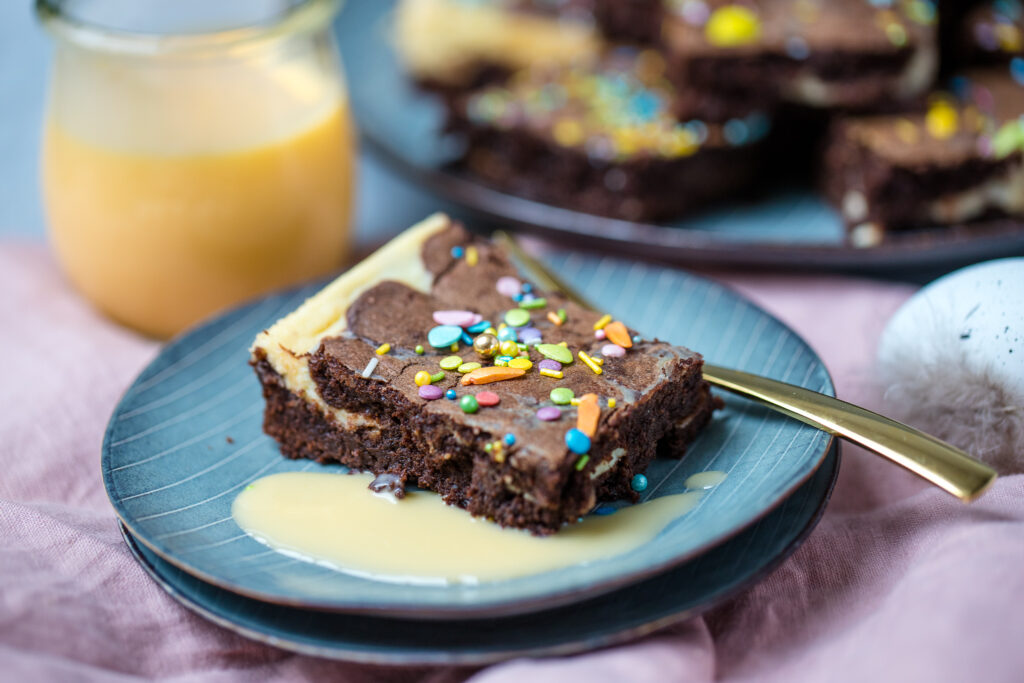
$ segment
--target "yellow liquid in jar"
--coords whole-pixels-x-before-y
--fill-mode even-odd
[[[286,92],[262,80],[256,85],[233,74],[210,74],[210,82],[184,76],[161,80],[159,90],[130,89],[118,75],[101,73],[95,97],[65,92],[64,112],[57,108],[46,126],[43,151],[44,189],[51,239],[61,264],[78,289],[113,318],[152,336],[167,337],[220,309],[262,293],[329,274],[342,265],[348,248],[353,176],[353,136],[347,104],[342,95],[315,88],[312,96],[308,78]],[[118,97],[135,115],[118,122]],[[177,97],[188,98],[188,107],[173,108]],[[275,107],[260,107],[263,98],[272,98]],[[238,115],[248,106],[253,113],[251,118]],[[288,101],[288,91],[297,93],[294,103]]]

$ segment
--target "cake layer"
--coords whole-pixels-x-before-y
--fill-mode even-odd
[[[621,346],[596,338],[594,327],[601,317],[554,294],[518,289],[519,302],[508,294],[516,270],[501,251],[439,215],[417,226],[322,291],[258,338],[251,354],[267,400],[265,428],[288,456],[340,462],[439,492],[446,501],[506,525],[547,534],[589,512],[598,501],[633,496],[630,481],[659,453],[677,458],[711,415],[714,403],[701,375],[701,357],[686,349],[640,338],[619,322],[608,329]],[[515,333],[524,341],[510,359],[482,355],[466,343],[465,329],[442,329],[459,341],[455,352],[434,330],[463,310],[461,322],[482,334],[483,320],[470,325],[478,315],[495,324],[509,318],[500,334],[508,342]],[[559,387],[583,401],[555,406],[551,391]],[[495,371],[510,377],[481,385]],[[561,368],[551,377],[552,358],[562,358]],[[408,267],[402,281],[387,276]],[[404,259],[417,243],[414,265]],[[591,368],[579,353],[598,359]],[[456,400],[439,397],[452,391]],[[582,447],[579,434],[588,434]]]

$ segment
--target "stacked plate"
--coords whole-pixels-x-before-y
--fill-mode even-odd
[[[797,547],[819,518],[838,471],[838,450],[829,436],[749,402],[724,396],[726,404],[682,460],[656,461],[648,472],[647,498],[681,492],[689,475],[713,469],[728,475],[692,509],[669,523],[653,540],[627,555],[511,580],[473,585],[424,586],[378,582],[274,551],[243,532],[232,519],[231,504],[243,487],[263,476],[288,471],[343,470],[306,461],[286,460],[261,429],[261,389],[248,363],[248,346],[255,335],[311,295],[310,288],[267,297],[217,318],[169,344],[126,393],[110,421],[104,442],[102,468],[107,491],[124,528],[125,540],[144,568],[180,603],[224,627],[283,648],[333,658],[382,663],[484,663],[515,656],[574,652],[633,638],[706,610],[765,576]],[[756,306],[719,285],[679,271],[612,259],[554,252],[544,256],[549,266],[608,311],[648,334],[699,350],[711,361],[833,394],[832,382],[819,358],[794,332]]]

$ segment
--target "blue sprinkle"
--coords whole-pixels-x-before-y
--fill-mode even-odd
[[[459,341],[464,333],[460,327],[451,325],[442,325],[433,327],[428,333],[428,341],[433,348],[446,348]]]
[[[724,137],[729,144],[736,146],[745,144],[748,140],[749,132],[747,124],[743,121],[739,119],[731,119],[725,123],[723,129]]]
[[[633,343],[638,344],[642,342],[643,340],[641,336],[639,335],[634,335],[632,338]]]
[[[520,302],[523,301],[523,295],[519,293],[517,293],[512,297],[516,302]]]
[[[533,288],[531,283],[523,283],[521,287],[521,290],[525,293],[531,293]]]
[[[456,246],[451,249],[451,254],[453,258],[460,259],[464,256],[464,248],[460,246]]]
[[[749,115],[745,120],[749,130],[749,142],[755,142],[765,137],[771,127],[771,123],[768,117],[758,111]]]
[[[661,102],[657,95],[648,90],[643,90],[632,97],[629,105],[634,115],[642,121],[646,122],[655,118],[661,107]]]
[[[468,346],[472,346],[473,342],[473,337],[464,330],[461,335],[461,339],[464,344]]]
[[[497,338],[501,341],[518,341],[516,328],[506,327],[498,331]]]
[[[516,441],[514,434],[510,433],[506,433],[503,438],[505,445],[510,446],[515,445]]]
[[[592,514],[600,516],[605,516],[614,514],[617,510],[616,508],[606,505],[600,505],[592,511]]]
[[[954,76],[949,81],[950,88],[957,98],[964,100],[968,99],[970,91],[970,83],[969,79],[963,76]]]
[[[453,389],[448,389],[445,394],[446,398],[450,400],[454,400],[456,397],[456,391]]]
[[[491,327],[491,322],[487,320],[480,321],[481,322],[466,328],[468,332],[474,334],[478,334],[484,332],[487,328]]]
[[[648,481],[647,477],[643,474],[635,474],[631,481],[631,488],[637,492],[641,492],[645,490],[648,486]]]
[[[1012,59],[1010,63],[1010,74],[1019,85],[1024,85],[1024,58],[1017,56]]]
[[[577,454],[586,454],[590,450],[591,444],[590,438],[582,431],[576,428],[572,428],[565,433],[565,442],[570,451]]]

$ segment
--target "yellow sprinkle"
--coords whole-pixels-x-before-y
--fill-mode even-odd
[[[562,341],[557,344],[559,345],[567,348],[568,345],[566,341]]]
[[[481,368],[481,364],[477,362],[468,362],[460,365],[457,369],[458,373],[465,374]]]
[[[567,118],[563,118],[556,122],[552,130],[553,137],[558,144],[563,146],[570,147],[576,146],[582,142],[584,138],[584,132],[580,123],[573,119]]]
[[[476,266],[478,262],[478,252],[475,246],[467,247],[465,256],[467,265],[471,267]]]
[[[596,363],[601,366],[603,366],[604,362],[604,358],[598,357],[591,357],[591,361],[592,360]]]
[[[428,372],[420,370],[416,373],[414,377],[414,381],[417,386],[424,386],[431,383],[431,376]]]
[[[552,311],[547,311],[547,319],[557,326],[561,326],[563,323],[562,321],[556,313]]]
[[[458,351],[458,343],[453,343],[450,348],[451,352],[453,352],[454,353]]]
[[[533,365],[531,361],[527,358],[523,357],[517,357],[508,362],[508,367],[519,368],[526,370],[529,370]]]
[[[506,323],[502,322],[500,324],[499,322],[498,330],[500,330],[504,329],[509,326]]]
[[[1015,53],[1021,50],[1024,45],[1024,40],[1019,29],[1015,25],[1007,23],[998,23],[995,28],[996,36],[1003,51],[1009,53]]]
[[[948,139],[956,133],[959,122],[959,116],[957,111],[948,101],[940,100],[931,106],[926,115],[926,128],[933,137],[940,140]]]
[[[609,408],[613,408],[615,407],[617,403],[616,399],[612,398],[608,398],[607,404]]]
[[[391,347],[389,343],[382,343],[376,350],[376,355],[382,355],[386,354],[390,351]]]
[[[595,362],[588,354],[583,351],[579,351],[578,356],[596,375],[600,375],[603,371],[602,367]]]
[[[595,331],[602,329],[612,320],[612,316],[608,314],[601,316],[601,318],[592,326]]]
[[[485,330],[486,335],[487,334],[496,335],[497,333],[497,329],[496,331],[494,327],[490,327]],[[504,327],[504,324],[502,324],[502,327]]]
[[[577,397],[575,397],[570,400],[570,405],[574,406],[578,406],[580,405],[581,399]]]
[[[544,376],[553,378],[560,379],[564,378],[564,373],[561,371],[552,370],[547,368],[540,368],[539,373]]]
[[[748,8],[738,5],[727,5],[714,11],[709,18],[705,26],[705,35],[708,41],[714,45],[722,47],[733,47],[753,43],[758,39],[761,31],[761,24],[756,14]]]

